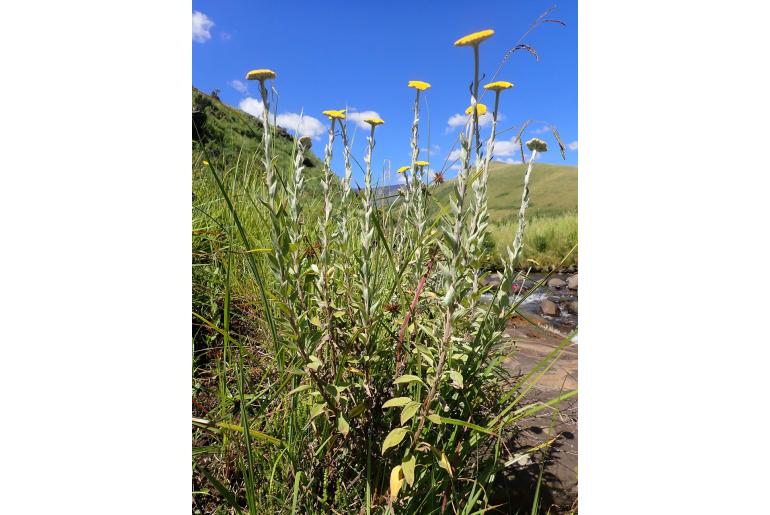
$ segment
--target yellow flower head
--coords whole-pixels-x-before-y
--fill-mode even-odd
[[[398,169],[397,172],[398,173],[404,173],[410,169],[410,166],[406,165],[408,166],[403,166]]]
[[[487,106],[484,104],[478,103],[477,105],[476,103],[476,108],[478,116],[482,116],[486,114],[487,112]],[[473,111],[473,106],[469,106],[465,111],[466,116],[467,115],[471,115]]]
[[[375,117],[369,117],[371,118],[366,118],[362,121],[369,124],[373,127],[377,126],[384,123],[384,122],[381,118]]]
[[[248,72],[246,76],[246,80],[258,80],[263,81],[269,79],[276,79],[276,73],[269,69],[257,69]]]
[[[429,166],[429,162],[421,160],[420,161],[416,161],[415,164],[416,166],[421,167]]]
[[[327,110],[322,112],[322,114],[326,116],[330,119],[338,119],[342,120],[346,118],[346,109],[341,109],[343,110]]]
[[[488,29],[467,35],[455,41],[454,46],[474,46],[479,44],[490,37],[495,33],[494,30]]]
[[[512,88],[513,87],[513,83],[505,81],[497,81],[484,85],[484,89],[495,91],[499,91]]]
[[[408,82],[408,87],[416,89],[420,91],[424,91],[430,88],[432,86],[428,83],[423,81],[415,80],[413,80]]]
[[[203,162],[204,166],[209,166],[209,162],[205,160]]]

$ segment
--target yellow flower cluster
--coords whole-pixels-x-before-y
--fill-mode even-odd
[[[490,37],[495,33],[493,29],[487,29],[467,35],[455,41],[454,46],[474,46],[479,44]]]
[[[421,167],[429,166],[429,162],[422,160],[418,161],[416,161],[415,164],[416,166]]]
[[[346,109],[341,109],[343,110],[326,110],[321,113],[326,116],[331,120],[332,119],[337,119],[344,120],[346,117]]]
[[[269,69],[257,69],[248,72],[246,76],[246,80],[258,80],[263,81],[269,79],[276,79],[276,73]]]
[[[424,91],[430,88],[432,86],[428,83],[423,81],[415,80],[413,80],[408,82],[408,87],[416,89],[422,91]]]
[[[477,104],[476,105],[476,109],[478,116],[482,116],[486,114],[487,112],[487,106],[484,104],[479,103]],[[469,106],[465,111],[466,116],[467,115],[471,115],[473,111],[473,106]]]
[[[366,118],[362,121],[369,124],[373,127],[383,124],[384,122],[381,118],[375,117],[369,117],[371,118]]]
[[[484,85],[484,89],[495,91],[499,91],[511,88],[513,87],[513,83],[505,81],[497,81]]]
[[[398,167],[397,173],[404,173],[410,169],[410,166],[406,165],[407,166],[403,166],[399,168]]]

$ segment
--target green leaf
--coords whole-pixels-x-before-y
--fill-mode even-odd
[[[404,408],[401,414],[400,421],[402,425],[412,418],[420,407],[420,403],[414,401],[410,401]]]
[[[364,411],[366,407],[366,402],[361,402],[352,408],[350,412],[349,411],[349,416],[351,419],[356,417],[362,414]]]
[[[290,391],[288,394],[290,396],[296,393],[298,393],[308,389],[312,386],[308,384],[306,384],[298,387]]]
[[[420,382],[424,384],[424,383],[421,378],[415,375],[408,374],[404,374],[395,380],[393,384],[401,384],[415,382]]]
[[[442,423],[441,417],[434,413],[427,416],[428,420],[429,420],[433,423],[439,425]]]
[[[478,425],[460,420],[455,419],[446,417],[440,417],[441,422],[443,423],[465,427],[469,428],[482,433],[495,436],[493,435],[497,434],[489,429],[482,427]]]
[[[439,466],[444,469],[449,473],[450,477],[453,475],[451,466],[444,452],[443,451],[435,450],[438,458]]]
[[[308,369],[317,370],[321,365],[322,367],[322,361],[321,363],[320,359],[313,355],[312,355],[308,358],[310,358],[310,362],[306,365]]]
[[[324,409],[325,405],[325,403],[320,403],[322,404],[315,404],[311,406],[309,414],[311,420],[313,419],[322,413]]]
[[[401,465],[403,474],[405,479],[409,486],[413,486],[414,482],[414,473],[415,469],[416,459],[414,455],[410,455],[409,457],[404,459]]]
[[[296,514],[297,512],[298,501],[298,497],[300,482],[302,473],[300,470],[295,477],[293,489],[292,506],[292,515]]]
[[[406,405],[413,400],[409,397],[397,397],[389,400],[384,403],[382,407],[385,408],[396,407],[400,407]]]
[[[462,389],[463,387],[463,377],[461,373],[457,371],[451,370],[453,371],[449,371],[449,375],[453,382],[458,388]]]
[[[203,474],[214,486],[229,504],[234,507],[234,508],[238,514],[242,513],[239,507],[239,505],[235,497],[232,492],[231,492],[210,473],[206,468],[200,467],[199,469]]]
[[[390,496],[391,502],[396,499],[401,488],[405,480],[400,476],[403,476],[402,466],[397,464],[392,470],[390,476]]]
[[[344,417],[340,414],[338,419],[338,423],[337,426],[339,431],[346,437],[349,432],[349,428],[350,428],[349,424]]]
[[[385,439],[382,446],[382,455],[384,455],[385,451],[390,448],[396,446],[401,443],[408,431],[407,428],[400,427],[391,431]]]

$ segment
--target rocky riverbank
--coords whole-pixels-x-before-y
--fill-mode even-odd
[[[535,453],[517,460],[511,457],[512,462],[505,472],[503,497],[514,505],[523,507],[531,506],[533,487],[540,474],[540,462],[544,463],[540,504],[544,510],[553,513],[571,513],[577,506],[578,425],[577,395],[550,409],[544,409],[526,420],[526,424],[517,430],[516,447],[520,449],[533,448],[548,440],[553,442],[541,453]],[[525,279],[516,282],[511,293],[512,299],[526,297],[517,310],[517,314],[508,321],[504,336],[504,345],[510,349],[504,365],[515,378],[524,376],[545,359],[578,326],[578,274],[553,274],[543,286],[535,287],[546,274],[531,274]],[[531,385],[521,403],[529,404],[551,401],[562,393],[578,388],[578,349],[577,338],[573,338],[549,369]],[[494,277],[487,284],[499,284]]]

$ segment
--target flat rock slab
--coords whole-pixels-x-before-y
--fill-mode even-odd
[[[557,409],[545,409],[523,421],[520,443],[530,448],[559,435],[552,445],[552,452],[547,460],[544,477],[543,506],[544,512],[551,506],[551,513],[568,513],[577,497],[578,448],[577,395],[562,402]],[[504,335],[509,343],[514,343],[510,354],[503,365],[514,375],[523,375],[530,371],[562,342],[563,338],[532,325],[517,317],[510,321]],[[577,388],[578,380],[578,344],[571,342],[563,350],[560,356],[545,374],[536,383],[537,373],[527,385],[532,386],[522,402],[528,404],[535,402],[547,402],[562,393]]]

